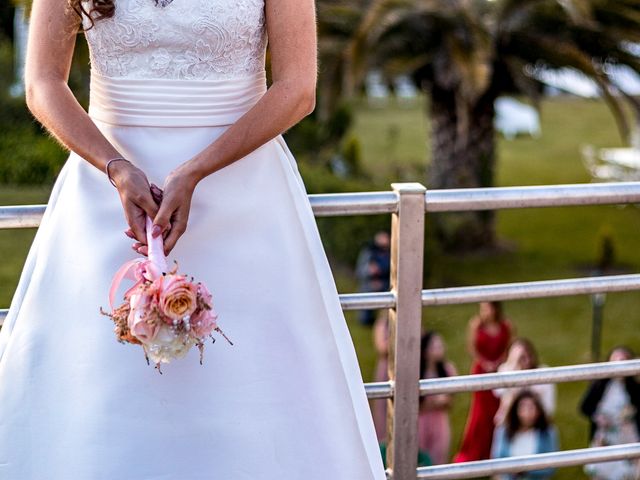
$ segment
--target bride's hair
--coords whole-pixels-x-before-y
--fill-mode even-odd
[[[79,16],[80,20],[78,27],[83,30],[85,30],[82,25],[82,18],[84,13],[90,20],[91,24],[86,30],[88,30],[94,26],[94,20],[99,20],[105,18],[113,17],[115,10],[115,0],[92,0],[92,6],[88,12],[87,11],[82,4],[82,0],[67,0],[70,8]],[[94,17],[90,14],[95,11],[98,15]]]

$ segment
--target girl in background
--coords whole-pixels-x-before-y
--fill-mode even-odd
[[[389,321],[388,310],[384,309],[378,314],[374,323],[373,332],[373,341],[378,357],[374,378],[376,382],[389,380],[388,366],[389,344]],[[386,427],[387,425],[387,399],[371,399],[370,405],[384,466],[387,467],[386,459],[387,437]],[[426,450],[419,448],[417,462],[420,467],[425,466],[429,466],[433,464],[429,454]]]
[[[640,385],[634,377],[620,377],[600,379],[592,382],[584,396],[580,406],[581,412],[590,419],[590,446],[595,447],[640,442]],[[612,462],[587,464],[583,470],[594,479],[603,480],[623,480],[640,478],[640,462],[636,460],[622,460]],[[635,358],[633,351],[627,347],[619,346],[610,351],[608,361],[623,361]]]
[[[449,415],[452,399],[451,394],[437,394],[421,396],[418,425],[418,441],[419,449],[428,453],[434,465],[447,463],[450,451],[451,433]],[[421,338],[421,363],[420,368],[421,378],[438,378],[458,375],[456,369],[451,362],[446,360],[446,349],[442,336],[433,331],[427,331]]]
[[[517,393],[507,412],[504,424],[496,427],[492,449],[492,458],[502,458],[537,454],[558,451],[558,436],[557,431],[547,417],[538,395],[531,390],[523,389]],[[555,469],[550,468],[528,471],[499,475],[495,478],[502,480],[548,479],[553,475]]]
[[[540,365],[537,352],[532,342],[525,338],[518,338],[512,342],[509,349],[506,361],[498,367],[498,372],[514,371],[546,367],[546,365]],[[544,408],[546,416],[553,419],[556,407],[556,397],[557,397],[555,384],[540,384],[536,385],[532,385],[526,388],[536,393],[540,399]],[[511,403],[522,387],[514,387],[510,388],[493,389],[494,394],[500,398],[500,406],[494,420],[496,425],[501,424],[504,420]]]

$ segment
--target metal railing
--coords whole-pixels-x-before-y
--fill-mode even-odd
[[[373,399],[387,399],[387,478],[397,480],[470,478],[480,476],[634,458],[640,457],[640,443],[565,451],[516,457],[417,468],[417,419],[420,396],[439,393],[469,392],[488,389],[628,376],[640,374],[640,360],[554,367],[531,370],[429,379],[421,379],[419,369],[422,307],[496,300],[507,300],[634,290],[640,289],[640,274],[617,275],[449,288],[422,289],[425,212],[436,212],[518,208],[640,203],[640,181],[600,184],[584,184],[439,190],[428,191],[420,183],[391,183],[392,191],[308,195],[315,216],[333,216],[388,213],[392,214],[391,237],[391,289],[386,292],[340,294],[342,309],[389,309],[389,381],[364,384],[367,397]],[[0,228],[34,228],[39,224],[46,205],[0,207]],[[8,311],[0,310],[0,323]]]

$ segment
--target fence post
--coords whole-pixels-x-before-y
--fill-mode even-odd
[[[418,409],[420,397],[419,386],[420,375],[419,368],[422,304],[421,299],[423,272],[425,207],[425,195],[426,189],[421,183],[391,183],[392,190],[399,195],[398,211],[391,214],[391,252],[390,287],[396,297],[396,307],[389,309],[389,352],[388,375],[394,386],[394,396],[387,399],[387,444],[386,463],[394,480],[415,480],[417,476],[417,467],[418,445],[417,441]]]

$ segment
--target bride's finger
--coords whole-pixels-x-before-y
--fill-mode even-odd
[[[160,227],[162,232],[173,229],[172,225],[171,220],[176,211],[177,206],[171,197],[165,197],[163,202],[158,210],[156,215],[153,217],[153,224]]]
[[[158,214],[159,206],[154,199],[152,195],[150,189],[149,191],[144,192],[140,198],[136,202],[139,207],[143,210],[153,219]],[[146,227],[146,220],[145,225]]]
[[[173,249],[177,241],[186,229],[187,220],[181,214],[180,216],[179,209],[176,213],[176,217],[171,228],[167,237],[164,242],[165,257]]]
[[[139,242],[134,242],[131,247],[132,249],[138,253],[145,255],[145,256],[148,255],[148,246]]]
[[[157,194],[152,192],[152,197],[154,201],[157,205],[161,205],[160,204],[162,200],[162,197]]]
[[[127,202],[125,209],[125,214],[129,225],[134,235],[135,239],[142,243],[146,243],[145,212],[133,203]]]
[[[156,185],[152,183],[150,185],[150,190],[153,198],[155,202],[159,205],[162,201],[163,196],[163,192],[161,188]]]

